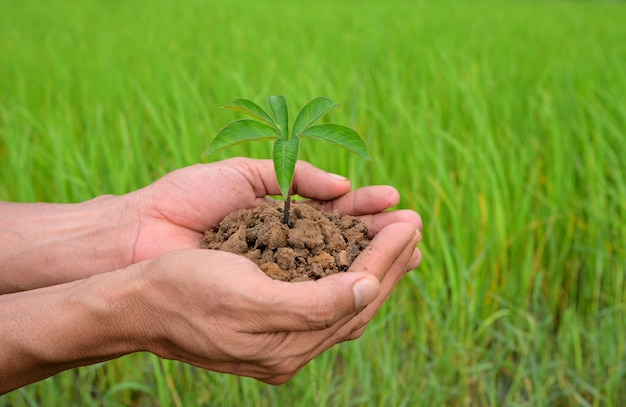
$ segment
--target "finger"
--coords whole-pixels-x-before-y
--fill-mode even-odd
[[[307,198],[326,201],[334,199],[343,195],[349,192],[351,188],[351,183],[349,179],[339,175],[329,173],[317,168],[305,161],[298,161],[295,172],[292,188],[292,193]]]
[[[300,331],[323,330],[332,326],[345,317],[353,315],[378,297],[380,288],[375,282],[382,282],[390,268],[403,252],[408,251],[409,256],[401,260],[407,265],[419,238],[418,233],[411,223],[395,223],[385,228],[356,259],[350,268],[351,272],[332,275],[315,281],[295,283],[272,282],[277,286],[269,291],[273,294],[271,307],[266,308],[272,310],[279,309],[285,312],[272,312],[264,316],[263,329],[273,331]]]
[[[343,214],[356,216],[381,212],[398,204],[400,200],[400,194],[394,187],[388,186],[369,186],[352,191],[334,200],[323,202],[319,204],[320,209],[329,212],[337,212]]]
[[[415,246],[415,240],[407,244],[402,252],[395,260],[381,283],[381,289],[378,297],[356,316],[355,320],[351,327],[342,328],[337,334],[345,340],[353,340],[359,338],[363,333],[367,325],[377,313],[384,303],[388,300],[399,283],[409,270],[415,267],[421,260],[421,254]]]
[[[409,223],[414,226],[414,228],[420,231],[423,229],[423,223],[419,214],[411,210],[393,210],[395,211],[385,212],[368,215],[359,216],[359,219],[365,224],[368,229],[368,237],[371,238],[379,233],[383,229],[391,224],[400,222]]]
[[[284,338],[286,342],[296,341],[301,351],[311,347],[305,360],[309,360],[335,344],[347,340],[356,338],[362,334],[367,323],[371,320],[403,275],[411,259],[418,239],[413,232],[412,224],[397,224],[389,227],[373,242],[374,250],[364,256],[365,263],[372,261],[372,267],[387,269],[372,273],[382,277],[381,285],[377,285],[377,278],[370,274],[358,271],[359,265],[355,266],[358,270],[326,277],[315,282],[303,283],[282,283],[295,288],[289,296],[295,296],[295,302],[290,298],[286,307],[280,308],[290,311],[276,318],[275,312],[268,317],[273,319],[272,324],[281,331],[310,330],[304,335],[296,332]],[[333,289],[347,284],[352,283],[353,296],[346,295],[347,289]],[[330,302],[320,301],[324,294],[329,294],[334,298]],[[332,304],[342,303],[332,312],[332,305],[317,307],[321,304]],[[360,294],[356,289],[360,282],[364,289]],[[368,303],[359,314],[354,310],[361,308]],[[270,381],[283,380],[274,376]],[[322,289],[322,293],[315,293],[316,289]],[[355,303],[350,306],[351,298]],[[344,295],[349,301],[344,302]],[[359,305],[359,297],[362,301]]]
[[[304,161],[297,161],[290,194],[317,200],[329,200],[334,199],[349,192],[351,188],[351,181],[344,177],[326,172]],[[263,198],[267,195],[277,195],[281,194],[272,160],[261,160],[238,157],[222,161],[222,165],[226,165],[235,170],[238,175],[243,176],[246,181],[252,188],[257,198]]]
[[[380,308],[389,297],[399,282],[413,264],[415,252],[415,248],[418,238],[409,238],[404,245],[399,241],[399,246],[394,248],[393,251],[398,256],[376,256],[379,260],[379,266],[385,268],[385,272],[381,282],[381,288],[378,297],[367,306],[357,315],[338,329],[334,334],[321,343],[317,350],[319,352],[336,343],[359,338],[363,333],[367,325],[377,313]],[[400,233],[403,227],[410,237],[411,229],[409,224],[404,226],[387,228],[378,238],[379,241],[384,239],[385,245],[389,238],[386,233]],[[374,260],[365,258],[364,262]],[[385,250],[385,247],[379,247],[379,249]]]
[[[350,324],[342,327],[335,340],[341,341],[345,340],[354,332],[360,329],[370,321],[383,303],[390,295],[396,285],[413,264],[418,261],[415,257],[416,246],[421,238],[421,233],[409,223],[395,223],[384,229],[357,258],[350,268],[349,272],[357,272],[364,271],[370,273],[380,280],[381,286],[379,294]],[[421,261],[421,253],[418,257]]]
[[[407,271],[409,271],[415,269],[421,265],[422,259],[422,254],[419,248],[415,247],[410,261],[407,267]]]
[[[366,328],[368,323],[372,320],[384,303],[388,300],[398,284],[407,272],[413,268],[414,264],[420,264],[415,258],[417,251],[417,256],[421,262],[421,255],[415,246],[416,242],[414,241],[405,246],[405,248],[392,265],[381,282],[381,288],[379,296],[360,313],[355,318],[351,326],[344,327],[336,333],[344,341],[353,340],[362,336]]]
[[[364,308],[374,301],[382,302],[384,298],[380,296],[380,287],[372,284],[374,277],[381,284],[385,282],[387,274],[390,270],[398,275],[386,281],[385,298],[390,293],[391,289],[408,269],[414,260],[415,247],[422,235],[409,223],[395,223],[384,229],[357,258],[351,266],[349,272],[332,275],[313,282],[293,283],[281,283],[294,288],[282,298],[284,304],[274,304],[281,309],[289,309],[293,315],[284,315],[272,326],[300,330],[320,330],[328,328],[345,317]],[[304,306],[294,308],[292,304],[298,304]],[[353,287],[349,291],[348,286]]]
[[[379,296],[380,284],[377,278],[367,273],[356,273],[341,273],[325,277],[316,281],[289,283],[275,281],[271,290],[271,299],[268,292],[253,294],[259,301],[259,310],[267,309],[258,325],[252,328],[252,332],[282,332],[305,331],[319,331],[324,337],[329,334],[321,332],[344,318],[351,317]]]
[[[341,176],[323,171],[304,161],[298,161],[296,167],[291,193],[310,199],[307,203],[319,209],[329,212],[337,211],[338,213],[358,216],[378,213],[397,205],[400,199],[400,195],[396,189],[390,186],[372,186],[363,188],[350,192],[351,186],[350,180]],[[242,166],[246,168],[245,175],[248,181],[255,191],[257,197],[261,198],[267,195],[277,195],[281,193],[277,183],[272,160],[256,160],[240,158],[226,160],[225,163],[231,163],[235,166]],[[389,220],[396,219],[392,222],[404,221],[415,223],[417,227],[421,229],[421,219],[413,215],[409,217],[402,217],[408,213],[393,215]],[[373,223],[376,232],[391,222],[383,222],[379,224]]]
[[[421,233],[417,230],[413,224],[404,222],[397,222],[389,225],[380,231],[362,253],[358,256],[350,267],[349,271],[362,271],[370,273],[374,275],[381,281],[397,259],[407,248],[411,248],[411,255],[415,246],[421,237]]]
[[[348,193],[335,200],[326,202],[307,202],[321,210],[329,212],[337,211],[338,213],[356,216],[368,227],[370,238],[375,235],[385,227],[392,223],[401,222],[405,222],[413,224],[417,229],[422,230],[423,226],[422,219],[415,211],[409,210],[400,210],[382,213],[384,211],[398,204],[400,199],[400,195],[396,189],[390,186],[372,186],[359,189]]]

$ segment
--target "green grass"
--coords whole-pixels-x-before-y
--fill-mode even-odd
[[[215,132],[235,116],[217,108],[240,96],[262,103],[268,94],[285,94],[294,108],[321,94],[343,104],[329,119],[355,127],[364,137],[375,160],[367,164],[341,150],[327,155],[325,145],[308,139],[302,157],[327,170],[352,177],[356,186],[382,183],[395,185],[403,195],[401,206],[418,210],[424,219],[423,265],[407,277],[360,340],[334,347],[314,361],[289,383],[275,388],[249,379],[207,372],[143,354],[69,371],[1,397],[0,405],[219,405],[412,406],[417,405],[626,406],[626,164],[623,157],[626,145],[626,3],[614,1],[346,1],[290,2],[146,1],[18,2],[0,0],[0,200],[74,202],[105,193],[121,194],[147,184],[168,171],[197,162]],[[270,144],[236,146],[211,159],[237,155],[269,158]]]

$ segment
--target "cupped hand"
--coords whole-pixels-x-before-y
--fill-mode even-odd
[[[205,230],[218,225],[226,215],[238,209],[256,207],[267,201],[267,195],[280,195],[276,180],[272,161],[243,158],[234,158],[210,164],[200,164],[173,171],[146,187],[125,196],[130,202],[127,206],[137,212],[134,217],[136,226],[129,244],[131,252],[128,256],[131,263],[154,258],[172,250],[192,248],[197,248]],[[415,212],[409,210],[382,212],[400,202],[399,194],[394,188],[387,186],[374,186],[351,191],[351,183],[348,179],[319,170],[307,162],[299,161],[297,165],[291,193],[310,199],[309,203],[324,210],[359,216],[369,228],[371,237],[387,225],[396,222],[408,222],[421,230],[421,220]]]
[[[251,377],[272,384],[284,383],[292,377],[307,363],[317,355],[337,343],[359,337],[404,274],[421,263],[421,255],[416,246],[421,236],[413,223],[397,222],[384,227],[352,265],[350,272],[336,274],[314,281],[287,283],[269,279],[252,263],[240,256],[214,250],[184,250],[172,252],[143,264],[141,298],[133,298],[143,313],[134,320],[140,321],[147,336],[146,349],[161,357],[178,360],[206,369]]]

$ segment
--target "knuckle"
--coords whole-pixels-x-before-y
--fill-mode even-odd
[[[336,308],[332,302],[326,300],[324,301],[315,303],[313,307],[309,309],[307,317],[308,326],[312,330],[321,330],[326,329],[332,326],[338,317]]]
[[[292,375],[281,375],[271,376],[266,378],[260,379],[263,382],[267,384],[274,385],[281,385],[286,383],[290,380],[296,375],[294,374]]]
[[[279,377],[293,377],[300,369],[300,364],[294,358],[288,358],[290,359],[285,359],[281,361],[276,365],[274,367],[274,373]]]
[[[361,338],[365,331],[366,327],[364,326],[358,329],[353,332],[348,336],[346,338],[344,341],[350,341],[355,340]]]
[[[263,365],[264,377],[258,379],[271,384],[281,384],[287,381],[296,375],[301,369],[303,365],[300,360],[294,357],[289,357],[287,358],[281,358],[270,361],[266,361]]]

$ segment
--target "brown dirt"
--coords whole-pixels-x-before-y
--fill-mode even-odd
[[[239,210],[225,217],[218,229],[206,231],[201,244],[203,248],[222,250],[242,255],[256,263],[271,278],[284,281],[298,281],[315,280],[331,274],[347,271],[352,262],[369,243],[367,236],[367,228],[355,217],[321,212],[305,204],[291,204],[291,229],[282,223],[283,209],[280,205],[267,204],[256,208]]]

